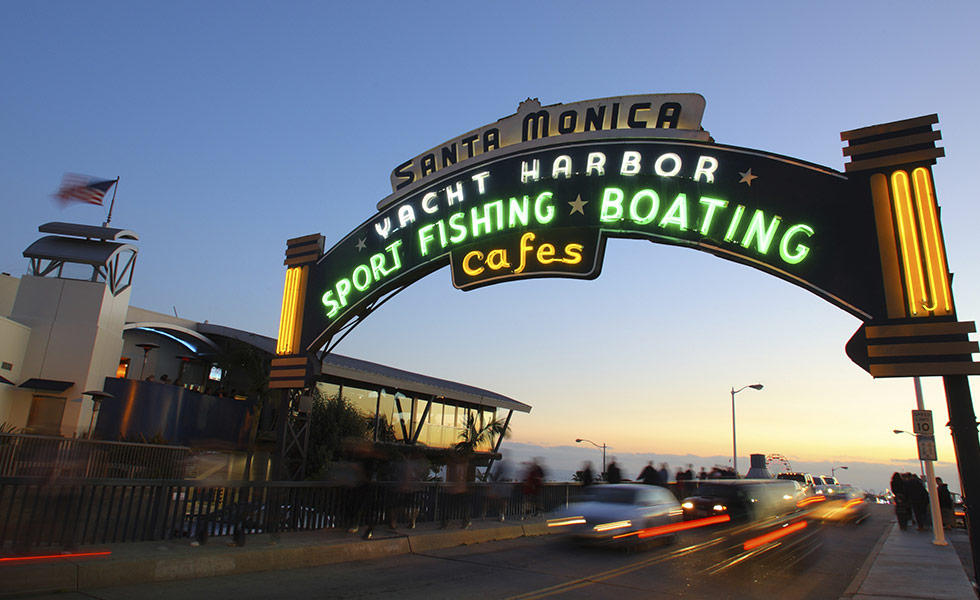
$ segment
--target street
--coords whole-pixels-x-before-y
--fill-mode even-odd
[[[477,598],[518,598],[526,600],[551,597],[582,598],[607,597],[627,598],[796,599],[837,599],[843,594],[886,529],[892,516],[889,506],[872,506],[871,517],[859,525],[824,525],[820,532],[821,547],[798,562],[749,560],[717,573],[721,564],[710,550],[723,545],[717,530],[688,531],[673,544],[630,551],[601,547],[579,547],[556,535],[456,547],[425,554],[409,554],[388,559],[346,563],[320,567],[102,589],[45,596],[62,600],[93,598],[108,600],[170,598],[318,598]]]

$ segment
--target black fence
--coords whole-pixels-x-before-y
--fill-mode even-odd
[[[48,478],[52,480],[63,478],[101,478],[180,479],[185,477],[185,466],[191,449],[184,447],[94,440],[23,434],[0,433],[0,477],[15,477],[20,476]]]
[[[400,528],[423,522],[443,522],[454,527],[475,519],[512,519],[562,508],[579,495],[582,488],[576,484],[560,483],[545,484],[538,495],[523,494],[521,483],[470,484],[463,493],[444,483],[424,483],[412,490],[399,489],[395,484],[378,483],[355,488],[314,482],[248,482],[207,485],[194,481],[61,479],[54,482],[47,478],[0,477],[0,554],[15,554],[46,547],[73,549],[83,545],[160,540],[208,535],[229,535],[234,532],[273,533],[396,524]]]

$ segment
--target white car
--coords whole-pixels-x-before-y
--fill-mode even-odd
[[[578,540],[595,542],[608,541],[636,541],[663,538],[673,540],[676,529],[673,525],[683,520],[683,511],[678,501],[670,491],[660,486],[640,484],[612,484],[608,485],[596,485],[590,488],[580,502],[571,504],[548,522],[548,527],[559,528]]]

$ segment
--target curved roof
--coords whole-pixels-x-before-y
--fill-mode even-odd
[[[402,390],[443,397],[479,405],[515,410],[519,412],[530,412],[531,406],[492,391],[465,384],[437,378],[333,353],[329,353],[323,357],[321,365],[322,373],[337,377],[367,382],[393,390]],[[207,335],[219,335],[250,344],[274,356],[276,347],[276,339],[223,326],[207,323],[197,324],[198,332]]]
[[[107,264],[115,255],[126,251],[137,252],[137,248],[130,244],[96,240],[69,238],[51,235],[43,237],[32,243],[23,253],[25,258],[70,262],[98,266]]]
[[[139,241],[137,234],[129,230],[71,223],[61,222],[52,222],[39,226],[39,232],[66,235],[105,240],[112,240],[125,239]]]
[[[335,376],[368,381],[389,388],[402,389],[439,396],[480,405],[515,410],[519,412],[530,412],[531,406],[492,391],[465,384],[433,377],[341,355],[330,353],[325,356],[322,362],[322,372]]]

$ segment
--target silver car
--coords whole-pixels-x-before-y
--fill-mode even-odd
[[[670,491],[659,486],[639,484],[612,484],[592,486],[579,502],[571,504],[548,522],[548,527],[559,528],[577,540],[598,542],[603,541],[636,541],[662,538],[673,539],[675,530],[672,525],[683,520],[683,511],[678,501]]]

